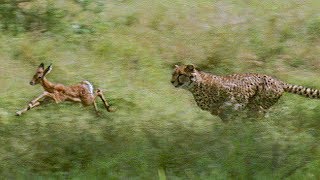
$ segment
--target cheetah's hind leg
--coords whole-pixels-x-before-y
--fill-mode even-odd
[[[263,108],[260,106],[258,107],[251,107],[249,108],[247,113],[248,117],[248,118],[253,119],[261,119],[265,117],[267,110]]]

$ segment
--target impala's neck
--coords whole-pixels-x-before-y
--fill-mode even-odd
[[[41,84],[45,91],[50,92],[52,93],[54,90],[54,88],[55,84],[50,82],[49,82],[44,76],[40,82],[40,84]]]

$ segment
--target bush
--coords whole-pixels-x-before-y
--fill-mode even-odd
[[[316,18],[311,20],[307,25],[307,33],[310,39],[313,40],[320,38],[320,17],[318,17]]]
[[[66,12],[61,9],[57,8],[55,4],[51,1],[40,2],[33,0],[26,0],[22,1],[0,1],[0,17],[2,20],[0,23],[0,31],[9,31],[14,33],[14,34],[27,31],[38,31],[42,32],[51,31],[57,31],[62,29],[63,24],[63,19],[66,15]]]

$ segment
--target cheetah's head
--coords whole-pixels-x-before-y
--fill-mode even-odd
[[[182,88],[187,89],[193,86],[193,85],[196,80],[196,70],[194,65],[180,65],[182,66],[175,65],[175,67],[174,71],[172,75],[171,83],[177,88]]]

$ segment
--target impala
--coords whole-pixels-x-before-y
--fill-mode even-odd
[[[96,113],[98,113],[97,105],[96,104],[95,99],[98,97],[103,101],[104,105],[108,112],[112,112],[115,111],[111,109],[103,94],[102,90],[98,89],[95,92],[91,83],[87,81],[83,81],[79,84],[68,86],[61,84],[51,82],[46,79],[46,75],[48,75],[52,69],[52,63],[45,69],[43,62],[38,67],[35,74],[29,84],[33,86],[40,83],[44,90],[42,94],[30,102],[27,107],[15,113],[19,116],[23,113],[41,104],[39,100],[46,98],[53,99],[56,103],[65,102],[63,101],[81,102],[85,106],[93,105],[95,109]]]

